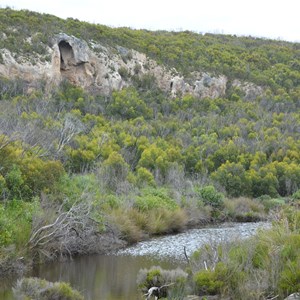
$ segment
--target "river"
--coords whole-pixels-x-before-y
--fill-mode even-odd
[[[190,255],[202,245],[206,243],[227,241],[239,238],[245,238],[254,234],[258,228],[265,228],[270,225],[267,223],[235,223],[231,224],[223,224],[213,227],[197,229],[191,229],[179,234],[165,236],[138,243],[131,247],[106,255],[95,255],[80,257],[64,262],[57,262],[43,265],[32,272],[31,276],[43,278],[50,281],[64,281],[69,282],[71,286],[82,292],[86,300],[141,300],[141,295],[137,292],[136,280],[138,271],[143,268],[148,268],[154,265],[159,265],[166,269],[170,269],[178,267],[184,268],[186,263],[184,253],[184,247],[188,256]],[[11,285],[14,284],[14,279],[7,279],[0,282],[0,300],[10,300],[14,299],[11,291]]]

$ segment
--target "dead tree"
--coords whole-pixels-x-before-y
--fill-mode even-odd
[[[148,292],[145,294],[146,298],[146,300],[149,300],[152,296],[156,300],[160,298],[165,297],[167,294],[167,288],[175,283],[169,283],[171,284],[164,285],[160,287],[153,287],[149,288]]]
[[[86,201],[80,200],[80,202],[76,202],[67,210],[64,209],[66,203],[62,204],[51,219],[51,209],[46,210],[47,217],[51,220],[46,225],[44,222],[45,216],[35,221],[31,235],[27,245],[32,252],[46,257],[50,259],[54,256],[67,254],[71,256],[72,254],[87,251],[88,247],[91,247],[92,238],[97,234],[99,226],[99,222],[93,219],[91,215],[92,203],[88,200]]]

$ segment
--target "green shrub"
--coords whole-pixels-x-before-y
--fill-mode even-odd
[[[282,219],[283,221],[287,221],[288,228],[293,232],[298,233],[300,233],[300,211],[295,209],[294,207],[289,206],[281,213],[283,214]]]
[[[149,269],[143,269],[139,270],[137,277],[137,283],[139,288],[145,293],[149,288],[154,287],[160,287],[164,285],[171,285],[165,291],[165,297],[173,291],[173,294],[175,289],[177,294],[180,290],[182,292],[186,283],[188,276],[188,274],[179,268],[171,270],[166,270],[158,266],[153,266]]]
[[[224,212],[227,217],[228,218],[235,221],[242,222],[255,222],[260,220],[265,219],[265,207],[260,203],[256,200],[250,199],[251,198],[239,197],[241,198],[231,199],[226,199],[224,202]]]
[[[69,175],[65,174],[65,175],[61,177],[58,183],[54,185],[52,190],[54,197],[48,196],[52,198],[54,202],[65,202],[69,207],[80,198],[83,192],[90,193],[98,195],[99,193],[99,185],[94,174],[77,174]],[[68,199],[67,202],[64,200]]]
[[[281,272],[278,284],[280,292],[280,293],[286,296],[296,291],[300,291],[300,256],[297,261],[293,261],[293,262],[289,261],[284,267],[283,271]]]
[[[147,213],[146,224],[146,229],[149,233],[157,235],[159,234],[170,233],[178,232],[183,229],[187,221],[187,217],[185,213],[182,209],[171,210],[167,208],[160,208],[158,209],[153,209]]]
[[[153,174],[147,169],[143,167],[139,167],[137,171],[137,179],[139,186],[149,185],[150,186],[155,186],[155,180]]]
[[[215,295],[220,293],[221,289],[224,284],[221,280],[219,280],[216,272],[211,270],[202,270],[195,274],[193,279],[195,283],[197,291],[201,294],[206,295]]]
[[[110,194],[105,197],[105,204],[107,204],[108,205],[110,209],[115,209],[120,207],[120,197],[118,197],[115,195]]]
[[[205,205],[209,205],[213,207],[214,208],[220,209],[223,208],[224,200],[223,202],[224,197],[222,193],[217,192],[214,187],[215,186],[210,185],[204,187],[199,190],[199,194],[201,199],[204,203]]]
[[[281,258],[286,261],[297,261],[299,258],[299,263],[300,261],[300,255],[299,251],[300,247],[300,235],[298,234],[293,233],[291,234],[286,236],[284,240],[284,244],[282,245],[281,254]]]
[[[125,209],[124,207],[120,207],[111,211],[111,217],[113,222],[118,228],[122,234],[125,239],[130,242],[135,242],[139,241],[146,235],[157,235],[167,233],[172,233],[177,232],[181,230],[185,227],[187,221],[187,217],[183,209],[178,209],[172,210],[165,208],[154,208],[150,210],[144,211],[134,208]]]
[[[13,289],[14,296],[19,300],[24,299],[30,299],[49,300],[53,299],[66,300],[84,300],[83,296],[76,290],[72,289],[68,283],[62,282],[57,282],[53,283],[48,281],[37,278],[23,278],[18,280],[16,285]]]
[[[267,268],[268,266],[269,261],[268,258],[270,249],[268,245],[262,241],[263,242],[258,242],[256,246],[255,247],[254,252],[252,258],[252,264],[254,268]]]
[[[148,188],[143,189],[140,196],[136,197],[135,202],[135,206],[142,211],[146,211],[148,210],[160,208],[164,208],[172,210],[174,210],[179,207],[175,200],[171,198],[168,194],[168,190],[163,188],[152,188],[148,187]]]
[[[300,203],[300,189],[298,190],[294,193],[292,194],[291,198],[293,202],[294,203],[299,205]]]
[[[131,243],[135,243],[143,239],[143,228],[145,228],[147,220],[145,214],[134,209],[125,209],[121,207],[117,209],[113,209],[110,215],[113,225],[114,223],[121,233],[124,239]]]
[[[292,199],[297,200],[295,199],[300,200],[300,189],[298,190],[294,193],[292,195]]]
[[[120,67],[118,71],[121,77],[125,80],[127,80],[130,76],[130,74],[127,68],[125,67]]]
[[[24,250],[24,246],[28,240],[30,235],[31,231],[32,218],[34,214],[37,214],[40,208],[38,199],[34,199],[31,203],[18,200],[13,200],[9,201],[5,204],[0,204],[0,228],[1,232],[0,237],[0,247],[4,247],[14,244],[17,250]]]
[[[270,199],[265,199],[261,200],[261,202],[263,205],[267,213],[276,208],[282,207],[285,203],[285,200],[281,198],[271,198],[270,196]]]
[[[292,208],[289,209],[285,208],[280,214],[281,220],[276,222],[271,229],[265,230],[259,230],[254,237],[244,240],[236,240],[233,242],[222,243],[215,247],[214,245],[208,244],[202,247],[191,257],[193,271],[195,275],[193,279],[198,292],[202,294],[217,294],[237,300],[247,300],[267,298],[269,294],[279,295],[280,299],[284,299],[288,295],[299,290],[300,274],[300,253],[299,255],[300,242],[299,227],[300,213]],[[205,262],[206,269],[204,270],[204,262]]]

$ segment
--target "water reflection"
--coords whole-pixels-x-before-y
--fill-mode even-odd
[[[181,234],[171,236],[167,236],[140,243],[116,254],[106,255],[97,255],[77,258],[67,262],[47,264],[39,267],[30,275],[42,278],[53,282],[58,281],[64,281],[69,282],[71,286],[82,292],[86,300],[139,300],[143,298],[139,295],[136,283],[138,271],[143,268],[149,268],[154,265],[159,265],[166,269],[172,269],[184,264],[183,253],[183,246],[186,247],[188,254],[190,254],[203,244],[212,241],[221,241],[228,238],[246,237],[254,234],[257,229],[261,227],[269,227],[269,224],[263,223],[250,224],[237,224],[210,228],[206,228],[190,230]],[[9,279],[0,283],[0,300],[12,300],[11,285],[13,281]]]
[[[109,300],[115,300],[142,299],[137,292],[136,280],[138,271],[142,268],[148,268],[153,265],[161,265],[165,268],[174,268],[176,265],[143,257],[119,256],[109,255],[111,256],[95,255],[96,256],[81,257],[70,262],[57,263],[40,267],[33,275],[51,281],[64,281],[68,282],[75,288],[82,292],[86,300],[94,300],[98,299]]]

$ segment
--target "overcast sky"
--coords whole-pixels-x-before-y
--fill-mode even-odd
[[[4,7],[8,6],[15,9],[27,9],[40,12],[52,14],[62,18],[66,18],[70,17],[90,22],[116,27],[124,26],[128,27],[155,30],[188,30],[205,33],[206,32],[256,36],[300,42],[300,0],[184,0],[180,1],[174,0],[153,0],[149,1],[137,0],[0,0],[0,7]]]

